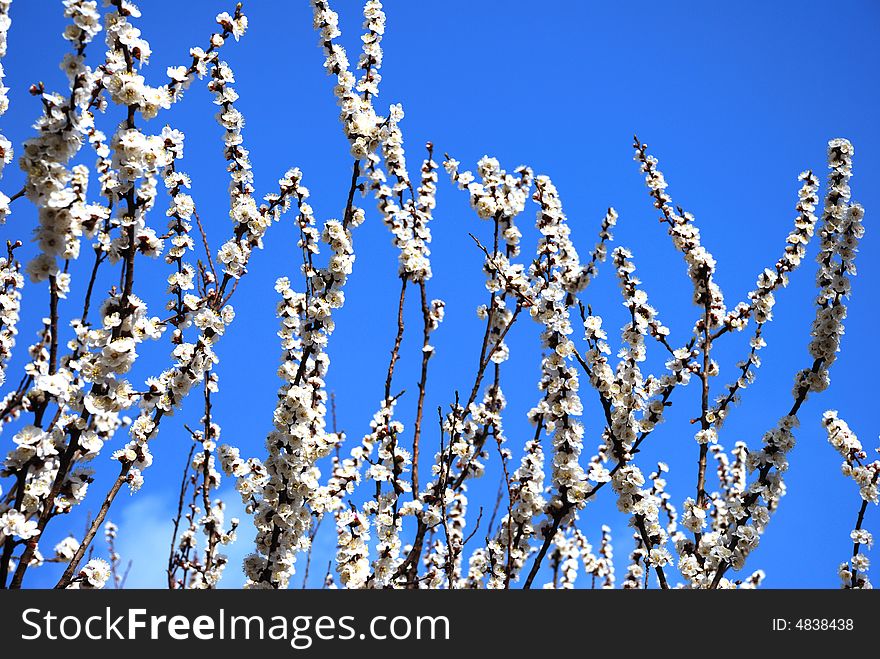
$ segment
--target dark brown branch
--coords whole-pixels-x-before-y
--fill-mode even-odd
[[[418,496],[419,486],[418,470],[419,464],[419,445],[428,372],[428,363],[431,357],[431,353],[428,349],[430,339],[431,325],[430,309],[427,301],[426,286],[424,281],[419,281],[421,307],[423,319],[423,337],[421,370],[418,388],[417,408],[413,434],[412,465],[412,495],[415,500]]]
[[[94,538],[120,488],[127,480],[127,475],[131,468],[131,463],[127,462],[122,464],[120,473],[114,482],[104,500],[98,514],[92,523],[77,551],[65,570],[55,589],[64,589],[68,586],[89,546]]]

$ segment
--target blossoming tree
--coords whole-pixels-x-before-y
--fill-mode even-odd
[[[448,155],[438,164],[430,143],[418,168],[406,162],[401,106],[378,103],[385,15],[379,0],[365,1],[361,52],[354,67],[340,42],[339,18],[326,0],[312,0],[314,22],[351,154],[350,186],[340,218],[316,219],[303,171],[292,167],[261,200],[256,193],[232,69],[222,56],[230,40],[239,41],[249,25],[241,5],[216,17],[217,30],[159,81],[142,70],[152,51],[136,25],[140,12],[129,0],[63,0],[70,50],[61,65],[70,85],[62,93],[32,86],[43,107],[32,138],[14,149],[26,179],[21,191],[0,195],[0,219],[19,236],[15,205],[35,206],[37,256],[21,264],[11,239],[0,262],[1,418],[8,436],[0,502],[0,587],[20,588],[27,573],[53,560],[65,566],[57,588],[121,586],[125,578],[108,514],[122,490],[138,491],[153,460],[151,446],[163,435],[184,436],[190,448],[180,489],[167,566],[168,588],[214,588],[228,563],[222,549],[241,534],[254,535],[254,551],[243,563],[248,588],[287,588],[299,564],[307,571],[318,525],[335,524],[337,551],[324,585],[351,588],[572,588],[581,571],[602,588],[616,586],[610,527],[591,542],[579,526],[599,496],[612,496],[635,532],[622,587],[750,588],[761,584],[762,571],[742,571],[785,492],[785,475],[802,404],[827,388],[840,345],[864,212],[851,198],[853,146],[845,139],[830,140],[824,202],[819,174],[801,173],[794,223],[776,262],[759,274],[748,299],[730,304],[716,280],[716,260],[703,243],[696,218],[674,203],[658,161],[637,138],[632,146],[651,200],[686,268],[697,318],[687,339],[674,341],[637,277],[634,252],[611,244],[619,213],[609,207],[594,237],[573,235],[554,181],[523,166],[509,172],[487,155],[470,171]],[[221,442],[213,406],[222,404],[216,346],[232,328],[234,295],[260,249],[278,222],[293,227],[299,270],[275,284],[281,353],[277,398],[263,452]],[[355,266],[357,229],[375,216],[387,226],[399,259],[399,313],[381,401],[363,438],[339,432],[327,379],[336,317]],[[476,312],[485,325],[475,369],[436,416],[425,403],[435,352],[431,337],[443,322],[446,302],[432,297],[431,229],[441,169],[488,228],[470,236],[484,258],[486,301]],[[813,242],[818,242],[815,313],[805,367],[795,374],[791,405],[758,442],[722,448],[718,431],[757,372],[774,303]],[[169,124],[157,132],[146,120],[169,117],[191,84],[205,84],[214,97],[229,177],[229,229],[201,223],[183,165],[184,135]],[[693,414],[694,492],[676,508],[666,488],[667,464],[640,465],[636,455],[663,419],[676,391],[688,385],[699,389],[699,407]],[[880,468],[834,411],[821,421],[863,499],[852,535],[854,556],[839,570],[845,587],[868,588],[866,508],[877,501]],[[541,336],[539,394],[527,418],[534,428],[524,441],[507,436],[501,375],[515,326],[534,321]],[[410,428],[400,420],[396,372],[402,353],[406,296],[416,296],[421,312],[420,371]],[[48,312],[20,379],[5,377],[14,347],[25,276],[29,294],[48,293]],[[617,277],[627,317],[614,353],[609,329],[583,294],[603,266]],[[505,475],[491,520],[482,523],[466,493],[492,459]],[[134,277],[149,259],[165,262],[167,282],[165,310],[149,310]],[[48,548],[40,539],[86,500],[97,510],[84,532]],[[750,333],[750,350],[722,387],[716,344],[742,331]],[[168,345],[168,364],[143,381],[133,381],[132,368],[148,341]],[[228,519],[217,488],[231,478],[251,520]],[[185,403],[203,409],[200,427],[165,428]],[[87,283],[84,297],[68,318],[58,312],[75,276]],[[531,207],[540,238],[534,252],[524,251],[519,223]],[[86,558],[103,526],[111,562]],[[0,56],[4,55],[11,0],[0,0]],[[93,492],[94,470],[115,470],[109,490]],[[666,355],[661,372],[647,372],[648,350]],[[95,282],[109,271],[117,282],[103,299]],[[441,436],[437,453],[420,450],[430,429]],[[597,399],[603,415],[585,419],[585,398]],[[2,162],[13,162],[13,144],[0,136]],[[94,166],[71,163],[89,149]],[[428,482],[419,480],[419,464],[430,467]],[[106,48],[101,56],[93,42],[103,33]],[[375,213],[359,205],[372,196]],[[585,438],[597,430],[598,448]],[[2,89],[0,113],[9,105]]]

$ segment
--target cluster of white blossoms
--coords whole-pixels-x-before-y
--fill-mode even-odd
[[[16,510],[12,509],[5,511],[0,517],[0,533],[5,538],[18,538],[25,540],[34,537],[40,533],[36,521],[28,520],[23,514]]]
[[[369,549],[370,529],[368,522],[355,508],[339,512],[336,524],[338,539],[338,550],[336,556],[336,571],[340,577],[340,581],[347,589],[360,589],[366,587],[370,573]]]
[[[41,97],[44,111],[34,126],[38,134],[24,143],[19,163],[26,176],[24,192],[38,209],[39,225],[35,232],[35,239],[39,246],[39,253],[28,265],[28,273],[33,281],[43,281],[58,274],[56,258],[75,259],[79,256],[80,236],[94,233],[95,222],[107,218],[107,209],[86,202],[88,170],[80,164],[68,170],[67,164],[78,152],[95,125],[91,111],[93,93],[103,85],[101,72],[85,66],[82,53],[102,28],[94,1],[70,0],[65,3],[65,14],[72,22],[65,31],[64,38],[71,41],[75,54],[66,55],[62,67],[68,76],[69,90],[68,94],[46,92],[42,83],[32,86],[31,93]],[[108,31],[108,46],[111,35]]]
[[[337,531],[337,559],[339,563],[337,571],[345,588],[365,587],[370,577],[371,565],[368,558],[369,520],[360,512],[344,501],[362,480],[364,464],[372,461],[371,456],[382,435],[387,433],[392,423],[394,400],[389,405],[382,405],[371,421],[371,432],[364,436],[361,443],[352,449],[348,458],[341,459],[338,454],[333,456],[333,466],[327,485],[321,487],[315,498],[317,508],[324,514],[332,513]],[[399,526],[392,516],[385,535],[386,546],[389,550],[380,558],[378,567],[389,566],[395,562],[399,545],[395,547]],[[345,434],[337,433],[337,447],[344,442]],[[329,569],[325,580],[335,588],[332,575]],[[377,526],[389,520],[384,515],[380,520],[377,516]],[[387,583],[388,571],[383,568],[383,581]]]
[[[433,144],[427,143],[427,157],[423,160],[420,170],[419,184],[417,188],[413,214],[414,218],[412,231],[413,239],[409,244],[405,260],[408,264],[405,270],[414,272],[414,278],[418,281],[430,278],[431,274],[430,264],[428,257],[430,253],[427,246],[431,239],[431,235],[428,225],[432,218],[434,209],[436,205],[436,197],[438,176],[437,171],[438,165],[433,159]]]
[[[827,433],[829,442],[844,459],[841,468],[844,476],[853,480],[859,488],[861,502],[854,530],[849,534],[853,544],[852,558],[847,562],[840,565],[838,572],[844,589],[869,589],[873,587],[867,575],[870,564],[869,558],[862,550],[862,546],[870,549],[873,544],[873,535],[863,525],[866,511],[869,503],[877,505],[880,498],[878,491],[878,480],[880,480],[880,458],[868,463],[868,456],[857,436],[835,410],[830,410],[823,413],[822,423]]]
[[[712,529],[716,531],[723,531],[726,527],[728,519],[727,502],[740,495],[746,486],[747,472],[746,464],[748,452],[747,445],[741,441],[736,443],[732,451],[733,459],[732,464],[726,450],[719,444],[713,444],[709,449],[717,463],[716,469],[719,488],[709,494],[711,504],[709,511]]]
[[[616,368],[612,368],[607,357],[611,352],[601,317],[582,313],[586,349],[580,361],[606,412],[606,421],[611,421],[603,433],[603,443],[589,464],[588,478],[596,484],[593,491],[612,480],[612,474],[604,464],[615,457],[614,475],[631,460],[633,451],[662,421],[668,399],[677,386],[688,383],[692,374],[697,368],[693,358],[696,354],[692,344],[673,350],[666,339],[670,331],[656,318],[656,312],[647,302],[647,294],[638,288],[639,280],[632,276],[634,269],[629,251],[624,249],[615,250],[614,259],[626,306],[632,319],[623,326],[624,347],[619,354],[621,359]],[[637,363],[644,361],[646,348],[644,338],[648,333],[672,355],[666,364],[667,370],[663,375],[642,377]]]
[[[852,174],[852,145],[846,140],[836,139],[829,142],[829,164],[831,168],[820,236],[819,271],[817,275],[817,285],[820,290],[816,301],[817,313],[811,332],[810,354],[823,365],[811,375],[804,374],[804,379],[808,379],[811,392],[823,391],[829,384],[828,370],[835,360],[840,347],[847,307],[841,301],[851,293],[850,275],[855,274],[855,258],[859,241],[864,234],[863,220],[864,210],[861,205],[848,203],[851,195],[848,181]]]
[[[492,295],[489,305],[481,305],[477,310],[478,317],[487,321],[491,345],[495,347],[490,359],[498,365],[509,358],[509,349],[501,335],[513,321],[513,313],[508,304],[507,293],[521,294],[527,290],[528,284],[523,266],[511,260],[520,253],[521,232],[515,223],[515,218],[524,211],[532,186],[534,177],[530,168],[518,167],[513,175],[502,169],[497,159],[485,156],[479,161],[477,169],[481,181],[476,183],[470,171],[459,174],[457,161],[447,159],[443,166],[460,188],[468,190],[471,205],[482,220],[492,216],[495,223],[495,233],[492,252],[487,254],[483,268],[487,279],[486,286]]]
[[[21,301],[21,289],[24,284],[20,262],[15,258],[13,250],[21,244],[7,243],[7,256],[0,257],[0,386],[5,382],[6,368],[16,342]]]
[[[99,558],[90,559],[86,564],[71,581],[67,588],[70,589],[103,589],[107,582],[112,576],[111,566],[106,560]]]
[[[623,298],[623,304],[628,310],[630,319],[622,328],[622,346],[613,378],[609,384],[606,376],[603,380],[597,373],[600,383],[599,392],[606,392],[612,406],[608,449],[611,455],[621,460],[627,460],[638,435],[642,428],[637,417],[643,411],[648,394],[644,377],[638,365],[645,361],[647,353],[645,339],[651,328],[665,336],[668,332],[656,319],[656,310],[648,304],[647,292],[639,288],[640,280],[633,275],[635,268],[630,251],[619,246],[612,254],[612,264],[615,266]]]
[[[452,589],[461,588],[465,582],[462,578],[462,552],[465,540],[465,529],[467,522],[467,508],[468,500],[463,488],[442,494],[441,502],[445,507],[445,514],[437,523],[437,531],[432,542],[428,542],[428,549],[423,561],[426,573],[420,578],[424,580],[422,587],[433,589],[443,588]]]
[[[823,422],[830,443],[844,458],[842,469],[844,475],[853,479],[859,487],[861,499],[878,504],[878,490],[877,481],[880,464],[876,461],[866,464],[867,455],[861,443],[845,421],[839,418],[836,411],[831,410],[824,413]]]
[[[502,169],[498,160],[485,155],[478,163],[477,170],[480,177],[479,183],[471,171],[459,172],[460,161],[447,157],[443,164],[444,168],[451,179],[460,189],[468,192],[471,205],[480,219],[507,218],[505,225],[501,227],[500,236],[509,246],[517,248],[522,233],[510,222],[525,209],[533,179],[533,175],[530,169],[525,167],[518,167],[515,172],[516,176]]]
[[[272,213],[279,199],[267,198],[271,206],[258,206],[253,194],[253,175],[248,152],[242,145],[242,131],[245,117],[233,106],[239,95],[231,85],[235,81],[233,72],[227,64],[214,57],[211,63],[211,80],[208,87],[215,95],[214,103],[220,107],[216,119],[224,130],[224,154],[228,162],[230,203],[229,215],[234,225],[234,234],[218,251],[217,260],[222,265],[225,276],[239,279],[244,273],[253,248],[262,246],[261,238],[272,221],[278,217]],[[294,189],[294,184],[282,179],[281,184],[282,195]]]
[[[400,104],[391,106],[386,124],[379,131],[381,151],[389,176],[395,177],[393,182],[388,181],[386,175],[379,165],[379,156],[374,153],[368,154],[368,163],[370,184],[378,203],[378,208],[386,225],[393,235],[393,242],[399,251],[399,275],[407,281],[422,282],[431,278],[430,250],[431,234],[429,225],[436,202],[437,163],[431,157],[432,145],[428,144],[428,157],[421,166],[421,181],[417,193],[413,193],[413,187],[406,166],[403,137],[399,124],[404,115]]]
[[[400,560],[401,542],[401,512],[399,508],[399,499],[402,494],[412,491],[411,485],[405,474],[412,462],[410,453],[399,445],[404,428],[403,424],[393,418],[396,399],[384,400],[372,423],[370,437],[364,439],[364,443],[370,442],[376,446],[376,455],[365,475],[376,484],[374,498],[363,504],[364,519],[372,520],[375,527],[376,537],[375,559],[372,565],[372,587],[383,588],[391,584]]]
[[[79,541],[72,536],[68,536],[55,545],[54,550],[55,559],[61,562],[69,562],[74,556],[80,545]]]
[[[571,513],[585,504],[588,482],[579,458],[583,445],[584,426],[574,418],[581,415],[583,408],[578,392],[579,382],[577,371],[572,363],[574,346],[570,338],[572,330],[569,314],[572,297],[587,282],[576,274],[582,272],[556,189],[547,177],[539,176],[536,181],[535,200],[539,205],[537,226],[541,234],[538,246],[538,258],[529,270],[529,278],[535,290],[534,303],[529,310],[532,317],[543,325],[542,344],[546,352],[542,360],[540,390],[546,392],[542,401],[528,413],[530,420],[543,426],[547,433],[552,434],[553,452],[551,476],[553,494],[546,507],[547,514],[559,527]]]
[[[645,587],[649,576],[649,570],[645,569],[660,564],[657,559],[665,550],[652,547],[646,544],[640,528],[633,533],[634,548],[630,555],[630,563],[628,567],[626,576],[622,584],[623,589],[637,589]],[[669,469],[665,463],[659,462],[655,471],[648,476],[652,486],[647,494],[657,506],[659,510],[666,519],[666,523],[663,529],[664,536],[655,543],[653,537],[649,537],[653,544],[664,545],[666,536],[675,536],[677,527],[677,512],[671,502],[671,497],[666,490],[666,480],[664,475]]]
[[[175,268],[167,278],[167,293],[172,296],[165,308],[175,313],[173,324],[180,325],[199,305],[199,298],[193,292],[196,288],[196,269],[187,258],[194,249],[191,218],[196,211],[193,199],[186,191],[191,185],[190,177],[184,172],[176,170],[173,158],[163,173],[163,180],[170,198],[170,203],[165,215],[169,216],[168,229],[171,245],[165,255],[165,262]],[[169,130],[165,142],[166,149],[172,152],[175,158],[179,159],[183,157],[183,136]],[[216,283],[214,272],[205,272],[208,285]],[[179,338],[181,331],[178,326],[175,331],[175,336]]]
[[[341,109],[340,116],[344,132],[350,143],[352,155],[357,159],[365,158],[377,149],[380,129],[383,119],[377,115],[370,98],[376,95],[380,77],[378,71],[381,66],[381,51],[380,44],[385,27],[385,17],[381,3],[376,0],[368,0],[364,8],[366,33],[363,38],[363,54],[357,67],[365,71],[359,81],[352,72],[344,47],[336,41],[340,35],[338,14],[332,10],[326,0],[311,0],[314,13],[314,25],[319,34],[320,41],[326,57],[324,65],[328,75],[337,76],[334,91]]]
[[[397,568],[393,577],[410,579],[418,571],[419,551],[425,550],[422,562],[427,569],[419,581],[419,588],[454,588],[462,586],[462,567],[467,505],[467,480],[483,476],[483,461],[487,456],[484,447],[489,435],[492,431],[493,409],[500,409],[504,404],[499,391],[489,387],[481,404],[472,401],[467,407],[457,403],[451,406],[451,411],[442,418],[441,429],[443,436],[449,438],[446,446],[442,440],[431,467],[432,481],[418,493],[414,501],[403,504],[400,515],[415,515],[418,527],[413,543],[405,547],[407,555]]]
[[[709,308],[709,327],[717,327],[721,322],[725,314],[723,294],[713,279],[716,263],[714,258],[701,243],[700,231],[694,223],[694,217],[689,213],[678,210],[672,205],[672,199],[666,191],[668,185],[663,174],[657,167],[657,159],[646,152],[647,146],[636,139],[634,145],[636,152],[634,159],[638,161],[656,208],[662,213],[661,221],[666,223],[675,248],[683,254],[694,289],[693,303]]]

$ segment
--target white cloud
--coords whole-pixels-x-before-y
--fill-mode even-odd
[[[165,501],[162,497],[154,495],[135,496],[133,501],[121,511],[121,518],[113,520],[119,527],[117,550],[121,557],[123,571],[130,560],[132,566],[125,585],[129,588],[167,588],[166,574],[176,502]],[[253,540],[251,530],[239,496],[234,490],[220,492],[227,505],[226,520],[237,517],[241,520],[237,541],[221,549],[230,559],[220,585],[226,588],[239,588],[244,582],[241,566],[243,559],[251,550],[249,546]]]
[[[119,518],[111,520],[120,527],[116,545],[122,561],[122,571],[131,560],[132,566],[126,582],[126,588],[167,588],[166,573],[176,501],[164,500],[160,495],[137,495],[130,504],[121,510]],[[245,557],[252,552],[255,530],[237,492],[231,488],[220,491],[220,496],[226,503],[226,521],[236,516],[240,521],[236,541],[220,549],[228,558],[228,563],[220,583],[220,588],[240,588],[244,583],[242,564]],[[332,521],[328,519],[323,523],[315,541],[308,582],[311,588],[321,588],[329,560],[333,558],[335,551],[335,532]],[[301,587],[306,558],[303,553],[297,557],[297,573],[291,581],[291,588]]]

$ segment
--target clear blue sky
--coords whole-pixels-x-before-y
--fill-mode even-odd
[[[581,251],[591,248],[604,209],[613,204],[621,214],[615,242],[631,248],[649,296],[681,344],[696,316],[683,263],[657,220],[631,151],[634,131],[659,158],[675,201],[695,214],[705,243],[719,261],[717,278],[731,305],[745,297],[760,270],[777,260],[794,217],[798,172],[812,167],[824,180],[826,140],[843,135],[856,145],[854,195],[867,209],[866,227],[842,355],[832,371],[832,388],[804,406],[785,499],[745,572],[762,567],[769,587],[837,587],[836,567],[852,551],[849,537],[859,502],[855,486],[839,475],[839,458],[827,443],[818,421],[824,409],[837,408],[867,445],[877,446],[873,376],[880,368],[875,343],[879,240],[873,219],[880,210],[880,133],[877,128],[880,7],[872,1],[677,3],[509,0],[501,2],[389,0],[380,104],[404,103],[403,129],[414,176],[427,139],[471,168],[482,154],[497,156],[508,170],[525,163],[555,179]],[[250,2],[248,35],[222,52],[235,71],[259,195],[275,190],[277,178],[290,166],[301,166],[319,220],[341,215],[351,164],[306,1],[298,2]],[[294,233],[287,221],[272,228],[234,302],[238,316],[222,344],[217,415],[225,440],[240,447],[244,456],[262,456],[278,385],[274,279],[298,273]],[[341,429],[358,442],[381,399],[398,291],[396,254],[370,200],[368,222],[355,234],[357,260],[331,344],[330,388],[336,392]],[[447,301],[447,319],[435,336],[427,410],[450,403],[455,389],[470,388],[478,354],[481,325],[473,310],[485,300],[480,255],[466,233],[488,231],[469,210],[465,196],[443,180],[433,227],[434,276],[428,294]],[[779,298],[758,378],[720,435],[723,446],[744,440],[752,447],[789,407],[793,373],[806,366],[815,271],[809,259]],[[183,414],[163,424],[143,490],[133,497],[121,494],[109,517],[121,525],[122,557],[135,560],[131,585],[161,585],[179,474],[190,443],[181,423],[200,416],[195,396]],[[26,88],[39,80],[60,91],[66,83],[57,65],[66,49],[61,2],[14,0],[6,68],[11,106],[0,127],[18,149],[40,109]],[[148,126],[158,132],[166,121],[187,133],[185,170],[193,176],[193,195],[216,250],[229,232],[221,135],[205,85],[196,82],[183,102]],[[143,4],[142,30],[155,49],[148,75],[156,85],[169,65],[186,64],[188,47],[205,44],[216,13],[235,3],[155,0]],[[672,413],[638,458],[646,474],[658,458],[670,463],[669,488],[677,505],[695,490],[697,448],[686,420],[693,417],[698,391],[676,391]],[[509,404],[504,423],[516,457],[530,432],[524,415],[536,401],[540,355],[535,324],[524,318],[515,331],[502,380]],[[603,522],[614,529],[618,576],[625,572],[631,535],[607,491],[582,514],[582,526],[594,541]],[[399,406],[409,429],[414,412],[420,341],[415,298],[397,382],[407,393]],[[48,307],[46,288],[27,285],[19,341],[8,382],[17,381],[29,341]],[[586,297],[612,330],[624,322],[612,269],[605,267]],[[89,501],[69,519],[52,522],[43,553],[70,529],[81,537],[84,515],[107,486],[110,446],[95,464],[101,474]],[[361,2],[334,2],[352,61],[359,43]],[[138,284],[156,314],[165,300],[162,262],[141,269]],[[472,523],[480,505],[491,508],[500,479],[495,459],[483,480],[470,488]],[[736,377],[733,365],[747,352],[747,336],[741,334],[724,348],[717,388]],[[32,210],[16,203],[12,220],[0,229],[0,237],[27,240],[34,221]],[[241,584],[238,561],[251,546],[252,526],[244,519],[224,585]],[[316,551],[312,583],[318,583],[335,544],[331,524],[325,524]],[[587,395],[587,454],[599,440],[601,425],[595,400]],[[140,378],[167,362],[167,343],[141,360]],[[8,195],[20,189],[21,172],[9,165],[1,187]],[[55,584],[55,565],[30,572],[32,585]],[[526,251],[535,244],[532,207],[521,219]],[[867,525],[880,533],[880,512],[870,508]],[[429,458],[438,436],[428,431],[422,453]],[[224,485],[227,502],[238,503],[228,479]],[[70,300],[81,298],[81,275]],[[161,210],[152,226],[165,227]]]

